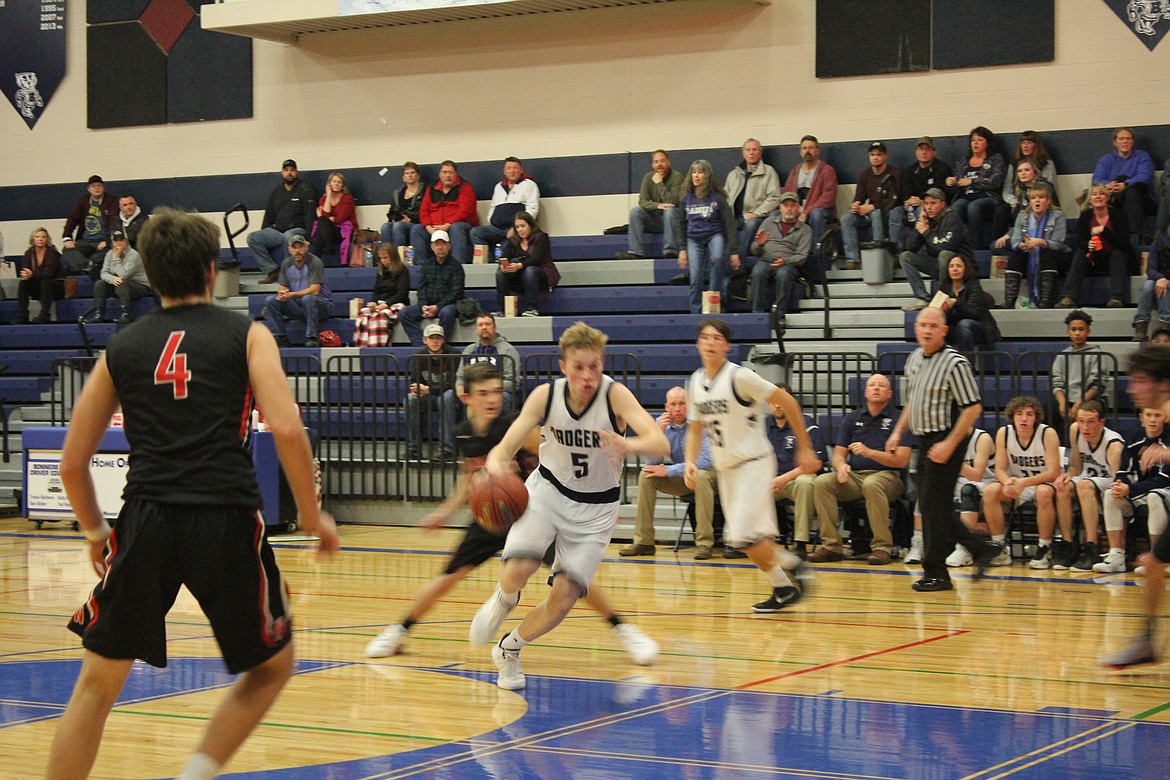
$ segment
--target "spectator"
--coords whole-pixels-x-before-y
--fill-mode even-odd
[[[800,149],[802,162],[792,168],[783,187],[784,191],[797,193],[800,205],[799,220],[809,225],[813,242],[812,255],[819,255],[821,242],[829,224],[836,220],[837,175],[833,166],[820,160],[820,149],[818,139],[810,134],[801,138]]]
[[[315,197],[311,187],[299,177],[297,163],[292,159],[286,159],[282,165],[281,174],[282,182],[271,192],[262,220],[261,229],[248,234],[247,242],[260,269],[266,275],[260,280],[260,284],[270,284],[278,281],[282,269],[271,256],[272,251],[288,244],[294,235],[307,236],[313,225]]]
[[[305,324],[305,346],[312,348],[319,347],[319,323],[330,316],[332,303],[331,292],[325,281],[323,265],[319,258],[309,252],[308,238],[294,232],[288,241],[288,256],[279,269],[277,293],[266,298],[264,317],[267,325],[281,348],[289,345],[286,335],[286,320],[302,320]]]
[[[816,476],[821,471],[826,451],[826,444],[822,431],[809,415],[803,414],[805,426],[811,440],[813,449],[822,466],[813,470],[811,463],[802,468],[796,461],[796,437],[782,407],[778,405],[770,405],[771,416],[765,421],[765,430],[777,458],[777,476],[771,481],[775,500],[788,500],[794,503],[792,544],[793,552],[801,558],[806,558],[809,539],[809,531],[814,512],[814,487]],[[787,385],[780,383],[779,388],[789,391]]]
[[[1063,211],[1052,206],[1051,189],[1045,184],[1041,183],[1028,191],[1029,209],[1019,213],[1010,240],[1011,253],[1008,259],[1004,278],[1005,308],[1014,309],[1019,293],[1022,279],[1027,275],[1029,288],[1025,309],[1037,305],[1043,309],[1052,308],[1056,290],[1058,269],[1068,251],[1067,240],[1067,224]]]
[[[1160,187],[1161,193],[1158,199],[1158,206],[1155,221],[1155,236],[1165,233],[1170,227],[1170,175],[1164,170],[1160,178]]]
[[[318,203],[316,210],[316,218],[312,233],[312,253],[318,257],[331,256],[340,253],[344,253],[349,237],[357,227],[355,201],[346,184],[344,175],[339,172],[331,172],[328,177],[325,191]]]
[[[1050,381],[1054,398],[1054,424],[1061,424],[1062,434],[1077,416],[1082,402],[1093,399],[1102,401],[1105,390],[1102,364],[1098,345],[1088,344],[1093,318],[1083,310],[1073,310],[1064,319],[1071,344],[1054,358],[1050,371]]]
[[[515,157],[507,157],[504,162],[504,178],[494,187],[489,210],[489,223],[472,228],[470,234],[472,244],[477,245],[483,244],[493,248],[512,235],[515,218],[519,213],[524,212],[530,215],[534,223],[538,217],[540,206],[540,192],[537,183],[525,174],[520,160]]]
[[[121,230],[128,238],[131,248],[136,248],[137,236],[149,217],[139,206],[134,195],[130,194],[124,194],[118,200],[118,206],[119,212],[114,221],[115,229]]]
[[[53,245],[48,230],[42,227],[35,230],[30,236],[29,247],[21,259],[18,271],[19,280],[17,289],[18,301],[18,324],[29,324],[29,302],[31,297],[37,297],[40,302],[40,312],[36,320],[37,324],[45,324],[50,322],[51,307],[56,295],[57,280],[64,276],[60,253]]]
[[[725,254],[731,247],[730,268],[734,271],[740,268],[739,250],[735,246],[736,236],[735,221],[729,199],[715,177],[710,162],[698,159],[690,167],[689,176],[680,207],[685,213],[683,237],[685,244],[679,255],[678,261],[680,269],[690,268],[691,296],[691,313],[701,313],[701,295],[704,290],[721,291],[723,287]],[[753,218],[753,225],[760,224]]]
[[[393,243],[384,242],[377,249],[378,263],[372,297],[361,308],[355,325],[354,346],[361,347],[388,346],[392,340],[391,333],[401,310],[409,305],[410,283],[409,269],[403,264],[397,248]]]
[[[992,347],[1001,339],[998,325],[987,304],[987,294],[983,291],[974,261],[962,255],[954,255],[948,263],[946,277],[939,288],[948,297],[949,303],[946,313],[948,330],[946,342],[961,352],[974,352],[979,346]]]
[[[846,257],[846,269],[856,269],[860,267],[860,255],[859,244],[861,235],[868,231],[874,242],[883,242],[888,239],[896,245],[900,243],[902,235],[901,218],[896,213],[902,185],[901,171],[887,163],[887,150],[884,143],[877,141],[870,144],[868,155],[870,165],[859,174],[854,196],[849,212],[842,217],[841,228]]]
[[[924,136],[917,140],[915,151],[917,164],[903,171],[903,182],[902,203],[905,216],[903,224],[911,227],[918,221],[923,204],[923,199],[929,190],[934,189],[942,192],[948,178],[952,176],[952,170],[947,164],[937,158],[935,144],[932,137]]]
[[[504,311],[504,297],[509,294],[519,294],[523,316],[539,316],[540,295],[552,291],[561,278],[552,258],[549,236],[536,226],[534,215],[521,211],[515,215],[514,227],[502,248],[502,254],[496,273],[497,301],[497,311]]]
[[[944,192],[938,188],[931,188],[924,193],[921,210],[906,243],[907,249],[900,254],[900,263],[915,298],[913,302],[904,307],[904,311],[918,311],[929,304],[930,294],[923,281],[922,273],[930,280],[932,288],[946,278],[948,266],[953,258],[960,257],[970,260],[973,267],[973,256],[965,227],[955,211],[947,206]]]
[[[677,257],[679,250],[679,242],[683,234],[683,213],[679,208],[686,179],[681,172],[672,169],[670,158],[666,151],[659,149],[652,153],[652,170],[644,175],[640,186],[638,206],[630,210],[628,250],[616,253],[615,258],[621,260],[645,258],[643,238],[646,233],[663,234],[663,249],[665,257]]]
[[[1057,173],[1054,162],[1039,134],[1031,130],[1022,132],[1018,138],[1016,153],[1013,159],[1013,164],[1017,166],[1024,160],[1030,160],[1035,163],[1037,176],[1055,186]],[[1011,176],[1010,170],[1007,178],[1010,180]]]
[[[1069,467],[1055,480],[1057,514],[1064,543],[1052,542],[1052,525],[1039,527],[1040,546],[1030,565],[1034,568],[1053,568],[1087,572],[1099,561],[1098,530],[1102,495],[1108,493],[1117,475],[1122,473],[1122,461],[1125,443],[1120,435],[1106,427],[1104,410],[1100,403],[1091,400],[1083,403],[1070,430]],[[1074,496],[1080,507],[1085,531],[1085,543],[1079,549],[1073,523],[1073,508]]]
[[[399,320],[412,345],[421,346],[422,334],[422,320],[437,318],[444,329],[445,338],[450,341],[457,322],[456,302],[464,296],[464,270],[461,263],[451,258],[451,242],[446,230],[435,230],[430,236],[433,257],[424,260],[421,267],[417,292],[417,302],[402,309],[399,315]],[[417,253],[415,257],[426,257]]]
[[[787,311],[792,285],[799,279],[801,267],[807,263],[814,238],[814,230],[806,223],[799,220],[800,210],[798,194],[786,191],[781,197],[778,211],[772,213],[764,219],[752,245],[752,252],[762,260],[752,267],[752,312],[767,312],[775,306],[776,316],[783,320]],[[768,295],[771,285],[776,289],[773,297]]]
[[[997,207],[1002,201],[1002,192],[1007,166],[1003,156],[998,151],[993,133],[985,127],[980,126],[970,130],[968,156],[954,165],[954,174],[946,180],[947,186],[954,189],[956,193],[951,205],[967,225],[974,250],[989,249],[993,222]]]
[[[1150,346],[1166,346],[1170,345],[1170,327],[1165,328],[1161,328],[1154,331],[1150,338],[1149,343]]]
[[[118,229],[112,233],[112,248],[106,255],[100,273],[100,278],[94,283],[94,299],[95,313],[90,321],[104,321],[106,299],[112,290],[121,304],[120,316],[115,320],[119,325],[131,322],[131,315],[130,311],[133,300],[153,295],[153,291],[143,265],[142,259],[138,252],[130,247],[127,236]]]
[[[670,444],[670,465],[663,465],[662,458],[648,457],[638,479],[638,502],[633,543],[618,551],[621,557],[655,555],[654,513],[658,491],[674,496],[694,496],[694,530],[695,544],[694,559],[699,560],[711,559],[714,542],[713,518],[716,487],[716,474],[712,465],[708,435],[704,429],[696,465],[698,472],[695,489],[688,488],[684,481],[686,436],[687,432],[687,399],[685,388],[676,386],[667,391],[665,412],[656,420]]]
[[[1140,290],[1138,308],[1134,318],[1134,334],[1133,341],[1138,342],[1145,340],[1149,330],[1151,337],[1154,332],[1170,327],[1170,298],[1167,294],[1170,289],[1170,281],[1167,277],[1167,273],[1170,269],[1170,232],[1162,231],[1157,237],[1148,254],[1145,279]],[[1151,328],[1151,313],[1156,307],[1158,316]]]
[[[1168,443],[1164,412],[1160,406],[1142,407],[1141,416],[1142,429],[1129,436],[1122,454],[1121,466],[1103,498],[1103,507],[1109,550],[1105,556],[1096,555],[1091,569],[1098,573],[1121,573],[1129,570],[1126,554],[1126,519],[1132,517],[1137,507],[1145,506],[1148,512],[1147,525],[1152,545],[1164,533],[1167,522],[1166,494],[1170,484],[1170,477],[1162,460],[1142,457],[1147,450],[1164,451]]]
[[[838,431],[831,460],[831,471],[815,477],[814,500],[822,544],[807,560],[816,563],[838,561],[845,558],[843,543],[838,526],[838,502],[864,499],[868,521],[872,533],[871,552],[866,561],[871,565],[886,565],[892,560],[893,539],[889,524],[890,504],[903,494],[901,471],[907,467],[914,442],[910,436],[896,448],[893,454],[885,452],[886,442],[897,421],[898,413],[891,403],[892,389],[889,379],[880,373],[868,378],[865,389],[865,404],[847,415]]]
[[[421,457],[421,412],[426,409],[428,419],[442,408],[443,396],[454,388],[457,363],[457,353],[447,345],[442,325],[432,323],[425,326],[423,339],[424,345],[411,359],[411,383],[405,404],[407,421],[407,454],[409,459],[416,460]],[[454,434],[452,428],[440,422],[440,439],[443,446],[454,452]]]
[[[1006,543],[1004,503],[1018,507],[1031,500],[1036,504],[1038,526],[1052,529],[1055,522],[1055,489],[1052,483],[1060,474],[1059,438],[1056,431],[1042,422],[1042,411],[1038,400],[1028,396],[1019,396],[1010,400],[1005,410],[1009,422],[996,433],[995,481],[984,489],[983,510],[993,540],[1004,544],[1003,551],[989,564],[993,566],[1011,565],[1011,549]]]
[[[87,193],[76,201],[68,216],[64,227],[62,248],[64,265],[71,273],[82,273],[95,264],[100,268],[101,257],[94,263],[89,262],[95,253],[108,251],[110,245],[108,240],[118,209],[118,199],[106,191],[103,179],[98,174],[88,178]]]
[[[419,169],[416,163],[408,161],[404,163],[402,176],[403,186],[392,194],[390,205],[387,212],[387,221],[381,227],[380,232],[383,243],[391,242],[399,247],[409,246],[412,226],[419,223],[421,203],[426,189],[426,183],[421,180]]]
[[[1114,151],[1099,159],[1092,176],[1092,184],[1104,184],[1109,194],[1109,205],[1124,215],[1126,228],[1116,227],[1119,232],[1141,233],[1145,216],[1154,214],[1156,209],[1154,180],[1155,166],[1148,152],[1135,148],[1135,131],[1128,126],[1115,129],[1113,136]]]
[[[1007,210],[1006,231],[993,242],[993,249],[1001,249],[1008,245],[1011,237],[1011,231],[1021,211],[1026,211],[1029,204],[1027,193],[1036,183],[1046,181],[1038,177],[1038,163],[1028,158],[1019,161],[1010,169],[1011,173],[1005,179],[1004,189],[1002,194]],[[1053,203],[1057,202],[1053,193]]]
[[[503,377],[504,402],[506,410],[513,408],[520,357],[515,347],[503,336],[499,334],[495,317],[490,314],[480,314],[475,321],[477,340],[466,346],[462,352],[453,390],[446,391],[443,396],[443,431],[454,431],[456,423],[462,419],[464,405],[459,397],[464,393],[463,372],[468,365],[489,364]],[[444,442],[442,451],[432,459],[438,462],[455,462],[455,452],[452,439]]]
[[[730,172],[726,179],[726,198],[732,209],[738,231],[738,240],[730,248],[734,256],[747,257],[751,242],[758,231],[760,222],[770,213],[778,207],[781,191],[778,173],[769,165],[762,162],[762,147],[756,139],[748,138],[742,146],[743,161]]]
[[[1108,308],[1120,308],[1127,305],[1131,274],[1138,271],[1137,257],[1130,240],[1130,232],[1126,228],[1125,218],[1120,211],[1109,206],[1108,190],[1105,185],[1095,183],[1090,186],[1086,209],[1078,221],[1076,244],[1073,248],[1069,271],[1056,308],[1075,309],[1085,275],[1109,275],[1109,295]]]
[[[466,264],[472,261],[470,234],[471,228],[479,224],[478,219],[475,193],[468,182],[462,180],[458,174],[456,164],[449,159],[440,164],[439,182],[425,188],[419,215],[419,222],[410,229],[416,264],[432,255],[434,233],[440,231],[447,235],[452,257],[460,264]],[[445,328],[449,337],[451,331]]]

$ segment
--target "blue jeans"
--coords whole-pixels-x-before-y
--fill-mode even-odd
[[[988,341],[983,326],[979,321],[971,319],[961,319],[953,326],[947,336],[946,341],[959,351],[968,353],[976,351],[978,346],[992,346]]]
[[[812,239],[813,243],[811,254],[814,258],[818,256],[821,249],[820,244],[821,238],[830,222],[834,217],[833,210],[826,208],[817,208],[809,212],[807,223],[810,227],[812,231]]]
[[[767,215],[763,215],[750,220],[744,220],[742,216],[737,216],[737,227],[738,231],[737,238],[738,251],[741,261],[741,268],[746,270],[754,264],[754,257],[750,250],[760,226]]]
[[[319,322],[329,318],[331,311],[331,302],[315,295],[310,295],[280,300],[274,294],[266,299],[264,315],[266,324],[275,337],[280,338],[285,335],[285,320],[303,320],[305,324],[305,339],[317,339],[320,331]]]
[[[399,322],[402,326],[412,345],[422,346],[422,310],[419,304],[413,304],[406,307],[399,312]],[[438,320],[444,330],[446,340],[450,342],[457,323],[457,310],[455,304],[449,304],[439,309]]]
[[[407,246],[410,242],[410,236],[413,223],[407,222],[386,222],[381,225],[380,232],[382,242],[392,242],[398,247],[402,247]]]
[[[1134,325],[1143,322],[1150,322],[1152,312],[1156,307],[1158,314],[1158,319],[1170,324],[1170,293],[1158,298],[1156,294],[1155,281],[1146,278],[1142,284],[1139,295],[1137,311],[1133,321]]]
[[[490,225],[481,225],[471,228],[469,235],[470,244],[474,245],[483,244],[493,248],[506,239],[507,233],[506,229],[501,229],[489,224]]]
[[[470,233],[472,226],[465,222],[453,223],[448,231],[451,241],[451,256],[463,265],[471,262],[472,256]],[[414,248],[414,264],[420,264],[424,259],[433,257],[430,247],[430,234],[423,225],[417,224],[411,226],[410,241]]]
[[[923,250],[918,252],[902,251],[899,261],[914,296],[921,300],[930,301],[930,292],[945,278],[948,262],[957,255],[947,250],[942,251],[935,257],[930,256],[928,252]],[[923,277],[928,277],[931,281],[931,289],[927,290]]]
[[[504,311],[504,299],[507,294],[519,294],[520,311],[533,310],[539,310],[539,301],[540,295],[548,286],[547,277],[544,271],[535,266],[529,266],[520,271],[506,272],[497,268],[496,275],[497,301],[497,311]]]
[[[636,206],[630,211],[628,238],[628,252],[635,254],[644,255],[644,237],[646,233],[663,235],[663,250],[679,250],[678,239],[683,233],[683,210],[677,207],[663,210],[656,209],[651,211]]]
[[[687,257],[691,286],[691,313],[701,313],[701,295],[704,290],[723,291],[724,265],[726,261],[726,238],[718,232],[706,239],[687,239]]]
[[[416,397],[408,394],[405,401],[407,426],[407,436],[408,450],[415,453],[420,449],[421,429],[420,416],[425,417],[429,423],[434,419],[435,415],[443,406],[444,398],[443,394],[429,394]],[[443,449],[448,452],[454,452],[454,438],[452,426],[440,423],[440,433]],[[426,409],[426,414],[420,415],[421,411]],[[432,427],[428,423],[428,430]]]
[[[770,261],[760,258],[752,269],[752,312],[769,312],[774,301],[778,313],[782,315],[787,312],[789,298],[792,286],[799,277],[799,267],[787,265],[773,268]],[[774,281],[775,287],[775,296],[770,300],[767,294],[769,285]]]
[[[900,242],[902,233],[898,211],[888,225],[880,209],[875,209],[863,217],[848,211],[841,219],[841,230],[845,254],[849,261],[860,262],[860,236],[868,230],[874,241],[884,241],[888,239],[896,243]]]
[[[991,239],[992,228],[998,203],[996,199],[990,196],[973,199],[958,198],[951,206],[967,226],[973,249],[980,250],[989,248]]]
[[[261,271],[267,273],[276,269],[279,265],[271,256],[272,251],[285,247],[289,239],[295,235],[308,236],[307,230],[300,228],[294,228],[283,232],[273,228],[265,228],[248,234],[247,243]]]

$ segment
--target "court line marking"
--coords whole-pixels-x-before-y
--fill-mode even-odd
[[[1103,724],[1021,755],[1017,757],[964,777],[962,780],[996,780],[1037,765],[1057,756],[1066,754],[1104,738],[1139,725],[1135,722],[1123,723],[1112,722]],[[1038,757],[1019,766],[1012,766],[1034,756]],[[1008,767],[1013,767],[998,774],[989,774]]]

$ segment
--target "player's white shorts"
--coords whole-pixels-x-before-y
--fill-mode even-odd
[[[1097,488],[1097,492],[1099,497],[1107,490],[1114,481],[1112,477],[1104,476],[1075,476],[1070,478],[1074,488],[1083,481],[1089,481]]]
[[[605,554],[618,518],[620,502],[597,504],[582,503],[568,498],[535,470],[525,483],[529,493],[528,508],[509,531],[502,555],[503,561],[512,557],[542,560],[548,547],[556,540],[555,561],[552,568],[553,576],[564,573],[585,592]]]
[[[777,536],[778,531],[775,501],[770,485],[776,474],[777,465],[773,454],[756,460],[744,462],[735,468],[717,469],[718,489],[725,519],[723,536],[725,545],[737,548],[749,546],[765,538],[771,539]]]
[[[957,481],[954,492],[953,499],[957,502],[961,500],[963,488],[967,485],[973,485],[980,495],[982,496],[987,486],[991,482],[979,481],[972,481],[961,476]]]

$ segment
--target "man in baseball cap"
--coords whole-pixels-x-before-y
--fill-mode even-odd
[[[288,257],[277,271],[278,291],[266,299],[264,311],[265,321],[280,346],[288,346],[285,334],[286,322],[292,320],[302,320],[305,324],[305,347],[319,347],[319,324],[330,317],[332,305],[331,291],[325,281],[324,267],[320,259],[309,252],[308,240],[301,234],[293,234],[287,237]]]
[[[949,165],[937,158],[935,143],[932,137],[924,136],[917,139],[915,153],[917,164],[906,169],[903,176],[904,192],[906,196],[903,202],[903,218],[906,225],[914,225],[919,217],[925,194],[931,188],[945,189],[947,178],[953,175]]]
[[[860,268],[860,243],[862,235],[869,234],[874,242],[900,242],[903,228],[900,207],[901,171],[887,163],[886,145],[879,140],[868,145],[869,166],[858,175],[854,198],[848,211],[841,220],[841,232],[846,254],[846,268],[850,270]]]
[[[421,345],[424,337],[422,320],[437,318],[447,340],[451,339],[457,323],[457,301],[464,297],[464,267],[452,255],[452,245],[448,230],[436,229],[430,235],[430,246],[434,257],[423,259],[417,290],[417,303],[403,308],[399,314],[399,321],[412,344]],[[416,263],[421,255],[416,253]]]
[[[297,163],[292,159],[286,159],[282,166],[281,174],[282,182],[271,193],[267,203],[260,230],[254,231],[248,235],[247,242],[260,269],[266,275],[260,280],[260,284],[270,284],[278,281],[280,268],[271,253],[287,243],[293,234],[308,235],[315,219],[317,202],[311,187],[298,176]]]

